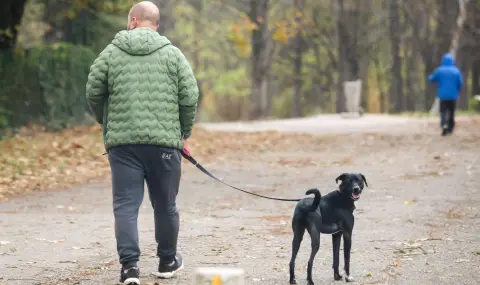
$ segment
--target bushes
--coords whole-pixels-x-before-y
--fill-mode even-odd
[[[85,86],[90,65],[97,54],[85,47],[62,43],[47,46],[43,45],[26,50],[18,50],[14,52],[6,52],[0,53],[0,128],[16,128],[29,123],[41,123],[52,129],[59,129],[84,122],[86,118],[87,106],[85,100]]]

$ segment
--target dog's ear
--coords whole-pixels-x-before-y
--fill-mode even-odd
[[[347,176],[348,174],[346,173],[344,173],[342,174],[335,179],[336,183],[338,183],[338,179],[339,180],[343,182]]]
[[[362,174],[359,175],[362,177],[362,178],[366,186],[368,187],[368,184],[366,179],[364,175]]]

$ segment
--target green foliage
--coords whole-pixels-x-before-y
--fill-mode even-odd
[[[72,123],[78,123],[83,121],[86,109],[85,94],[85,87],[90,65],[93,61],[96,55],[90,49],[65,43],[37,48],[34,53],[34,57],[37,58],[39,73],[39,80],[41,87],[41,95],[47,108],[43,115],[45,120],[51,127],[58,128],[66,127]]]
[[[468,99],[468,111],[479,112],[480,112],[480,101],[477,100],[472,97],[474,96],[469,96]]]
[[[40,87],[37,77],[36,65],[34,61],[29,60],[23,53],[13,53],[10,51],[6,51],[0,54],[0,86],[3,86],[0,90],[0,102],[2,107],[0,111],[0,116],[2,123],[1,127],[12,126],[20,126],[29,122],[29,117],[38,117],[39,110],[43,107],[40,96],[36,96]]]
[[[250,82],[248,79],[248,74],[244,67],[240,67],[240,68],[223,73],[216,77],[211,87],[211,92],[219,96],[244,97],[250,95]]]
[[[25,51],[19,51],[14,54],[3,54],[0,58],[2,69],[0,73],[0,84],[4,87],[0,91],[0,98],[3,102],[3,110],[10,110],[0,114],[0,122],[7,123],[11,127],[17,127],[32,122],[40,122],[53,129],[58,129],[83,122],[87,111],[85,100],[85,85],[90,65],[96,55],[89,48],[62,43],[47,46],[41,45]]]
[[[269,79],[268,90],[273,100],[269,116],[290,117],[293,92],[294,40],[298,33],[303,37],[302,58],[302,86],[300,94],[303,114],[335,111],[335,106],[340,67],[349,78],[351,69],[362,69],[357,75],[364,81],[363,99],[366,111],[377,112],[385,111],[390,104],[388,91],[392,80],[392,66],[387,1],[366,0],[362,2],[347,0],[343,1],[345,8],[343,19],[338,20],[338,3],[330,1],[305,0],[303,9],[297,10],[293,1],[269,1],[268,19],[250,19],[252,1],[216,0],[155,0],[161,10],[160,29],[188,58],[202,87],[202,118],[237,120],[244,117],[251,99],[252,32],[259,28],[254,22],[266,21],[268,32],[264,40],[268,55],[264,59],[270,63],[264,72]],[[26,8],[15,53],[0,55],[0,127],[21,125],[31,121],[48,123],[51,127],[60,128],[82,120],[85,113],[84,88],[89,66],[95,57],[112,39],[117,32],[126,27],[127,14],[131,6],[139,1],[132,0],[98,1],[93,0],[51,1],[30,0]],[[441,52],[436,50],[442,39],[436,30],[441,2],[404,0],[401,9],[401,30],[397,33],[402,39],[401,51],[404,92],[416,105],[418,112],[425,108],[425,62],[436,64],[433,54]],[[413,54],[417,60],[414,73],[406,67],[406,63]],[[349,55],[341,61],[338,45],[346,45]],[[347,35],[339,35],[338,22],[346,26]],[[469,100],[469,109],[480,109],[478,102]],[[412,82],[412,86],[406,86],[407,75]],[[45,46],[45,41],[58,43]],[[431,59],[426,51],[431,50]]]

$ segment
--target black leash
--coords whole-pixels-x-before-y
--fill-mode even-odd
[[[242,192],[259,197],[272,200],[283,201],[297,202],[301,200],[302,199],[291,199],[277,198],[265,196],[250,192],[231,185],[219,179],[212,174],[207,170],[191,156],[187,149],[183,149],[181,152],[182,156],[186,159],[201,171],[208,176],[217,181],[229,187]]]

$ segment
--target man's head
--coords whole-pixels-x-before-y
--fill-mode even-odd
[[[159,10],[157,6],[153,3],[149,1],[143,1],[134,5],[130,10],[128,16],[128,24],[127,29],[130,30],[137,28],[146,27],[156,30],[158,29],[159,21]]]

